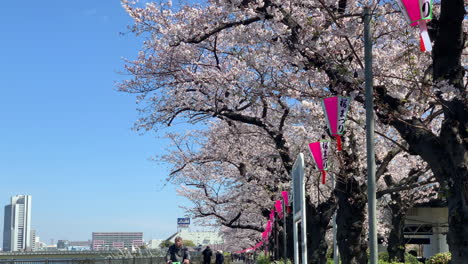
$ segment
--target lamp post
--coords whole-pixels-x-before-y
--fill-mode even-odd
[[[369,241],[370,255],[369,264],[377,264],[377,243],[376,220],[376,191],[375,168],[374,132],[373,93],[372,53],[372,42],[370,28],[371,14],[369,5],[364,8],[364,39],[365,61],[365,89],[366,93],[365,97],[366,119],[366,136],[367,158],[367,176],[368,208],[369,230]]]

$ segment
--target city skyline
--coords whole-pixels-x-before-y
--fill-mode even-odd
[[[7,223],[6,219],[11,217],[12,205],[18,205],[18,200],[23,204],[23,199],[27,199],[27,206],[25,206],[29,220],[27,222],[28,227],[25,229],[30,231],[27,240],[30,243],[27,243],[27,247],[32,247],[33,244],[36,237],[41,238],[41,236],[36,234],[38,231],[33,228],[34,226],[31,220],[31,205],[32,195],[15,195],[10,198],[11,204],[4,206],[4,214],[2,218],[4,220],[3,225],[2,240],[3,244],[0,248],[4,251],[16,251],[19,249],[9,250],[9,248],[5,248],[5,236],[10,236],[10,233],[6,234],[7,226],[9,227],[12,223]],[[111,230],[100,231],[94,230],[90,233],[88,238],[79,239],[75,239],[71,238],[64,239],[60,237],[56,238],[50,237],[52,238],[42,239],[39,241],[47,245],[56,245],[58,241],[62,240],[71,241],[88,241],[92,242],[94,234],[99,233],[136,233],[131,231]],[[136,232],[141,234],[143,241],[147,242],[153,239],[165,239],[168,237],[151,237],[147,236],[145,239],[143,236],[144,232]],[[174,220],[174,227],[173,232],[169,232],[168,236],[173,234],[174,232],[178,232],[179,228],[177,224],[178,218]]]
[[[0,98],[0,117],[2,121],[0,157],[0,174],[7,178],[0,186],[0,204],[7,205],[9,197],[19,193],[32,195],[34,199],[32,227],[43,241],[48,243],[50,239],[87,240],[94,231],[124,231],[142,230],[146,236],[144,240],[169,236],[177,230],[176,218],[185,216],[185,211],[178,206],[190,206],[189,201],[176,195],[176,186],[166,183],[170,168],[166,165],[152,161],[153,157],[163,154],[171,141],[162,137],[165,131],[179,131],[191,128],[182,124],[157,132],[151,131],[141,135],[131,129],[138,116],[135,96],[116,92],[115,83],[128,77],[122,74],[125,58],[132,59],[136,58],[142,39],[130,34],[128,28],[133,22],[121,6],[120,1],[44,1],[7,1],[2,7],[4,13],[0,18],[3,40],[0,45],[3,94]],[[0,217],[0,225],[3,226],[4,217]]]
[[[111,230],[93,230],[88,236],[81,239],[75,239],[71,238],[63,239],[62,237],[54,238],[40,239],[40,242],[46,245],[51,246],[56,245],[60,241],[79,242],[88,241],[91,247],[92,246],[93,236],[96,233],[136,233],[131,231]],[[148,242],[152,240],[164,240],[171,236],[173,236],[176,232],[180,232],[181,228],[186,231],[191,229],[190,224],[186,225],[181,225],[177,222],[182,218],[178,218],[174,220],[175,225],[173,230],[167,236],[157,237],[153,237],[150,235],[143,237],[144,232],[136,232],[141,234],[143,242]],[[41,238],[41,236],[36,234],[38,231],[35,230],[30,218],[29,222],[30,224],[29,229],[31,238],[27,240],[30,241],[30,247],[32,248],[37,238]],[[29,197],[29,203],[28,210],[31,211],[31,202],[32,198],[31,195],[17,195],[10,197],[10,202],[15,198],[15,201],[19,199],[15,197]],[[197,227],[195,224],[191,226],[195,228],[193,232],[214,232],[214,230],[208,230],[201,227]],[[4,215],[3,219],[12,216],[6,214],[8,206],[11,211],[11,205],[5,206]],[[5,225],[2,233],[3,243],[5,240],[5,233],[6,227]],[[1,251],[7,251],[2,243]],[[29,212],[29,216],[31,216],[31,212]],[[3,222],[6,223],[6,221]]]

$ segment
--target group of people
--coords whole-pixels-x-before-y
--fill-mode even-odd
[[[213,254],[213,253],[210,247],[208,246],[202,251],[203,259],[203,264],[210,264],[211,262],[211,258]],[[222,251],[220,250],[218,250],[216,251],[215,264],[223,264],[224,262],[224,256]]]
[[[183,246],[183,239],[179,236],[175,238],[175,243],[169,247],[166,256],[166,263],[169,264],[176,262],[183,264],[190,264],[190,256],[189,252],[187,248]],[[202,251],[203,259],[203,264],[210,264],[213,253],[210,247],[208,246]],[[224,259],[223,252],[220,250],[216,251],[215,264],[224,264]]]

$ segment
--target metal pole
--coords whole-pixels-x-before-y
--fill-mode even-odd
[[[364,36],[365,58],[365,81],[366,99],[365,103],[366,111],[366,135],[367,157],[367,165],[368,181],[367,180],[368,195],[369,243],[370,255],[369,264],[377,264],[377,248],[376,215],[376,199],[375,166],[374,134],[373,93],[372,53],[372,44],[370,28],[371,15],[369,6],[364,7]]]
[[[275,221],[275,253],[275,259],[278,260],[280,259],[279,252],[279,233],[278,231],[279,227],[278,218],[275,213],[274,221]]]
[[[339,254],[337,242],[337,233],[336,214],[336,210],[335,212],[332,219],[333,229],[333,254],[334,264],[339,264]],[[336,176],[333,176],[332,186],[333,190],[335,188],[336,180]]]
[[[286,263],[287,257],[287,241],[286,230],[287,222],[286,224],[287,218],[287,211],[284,199],[282,200],[283,210],[283,247],[283,257],[284,263]]]
[[[298,229],[297,222],[293,220],[294,230],[293,228],[294,242],[294,263],[299,263],[299,249],[300,243],[298,239]]]

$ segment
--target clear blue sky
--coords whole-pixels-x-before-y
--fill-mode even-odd
[[[0,168],[0,203],[1,207],[0,230],[3,231],[3,208],[14,194],[32,194],[32,224],[41,240],[47,243],[52,239],[85,240],[91,238],[92,231],[144,231],[144,239],[165,238],[176,231],[176,218],[184,216],[184,212],[177,205],[188,205],[189,201],[175,195],[175,186],[168,186],[162,189],[168,169],[148,160],[163,151],[168,142],[157,137],[163,134],[148,133],[142,136],[131,130],[137,114],[134,96],[116,92],[114,83],[126,77],[118,73],[123,69],[123,57],[132,58],[136,56],[141,41],[131,34],[121,35],[132,22],[117,0],[51,0],[47,1],[27,0],[23,1],[6,1],[2,3],[0,19]]]

